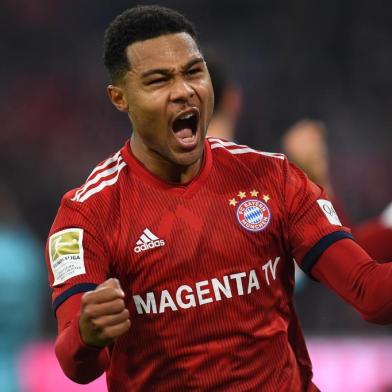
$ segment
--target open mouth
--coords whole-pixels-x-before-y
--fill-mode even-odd
[[[177,117],[173,122],[172,129],[176,137],[181,143],[181,144],[192,145],[196,140],[198,126],[199,116],[197,111],[191,111],[193,112],[188,112]]]

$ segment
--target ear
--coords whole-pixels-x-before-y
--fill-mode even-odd
[[[117,109],[122,112],[128,112],[128,103],[122,88],[117,86],[112,85],[108,85],[107,88],[107,93],[110,100]]]

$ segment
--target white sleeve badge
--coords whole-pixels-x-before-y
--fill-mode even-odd
[[[334,225],[337,225],[342,226],[342,225],[336,212],[331,202],[327,200],[323,199],[318,199],[317,202],[330,223]]]
[[[49,237],[49,252],[51,268],[54,276],[54,281],[53,286],[63,283],[73,277],[86,273],[84,264],[83,239],[83,229],[77,228],[68,228],[60,231]]]

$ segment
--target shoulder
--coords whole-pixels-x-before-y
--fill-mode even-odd
[[[123,156],[123,148],[95,166],[95,167],[82,185],[67,192],[63,197],[50,232],[55,232],[61,229],[69,227],[83,228],[87,228],[92,232],[101,231],[110,222],[118,208],[120,198],[119,186],[120,188],[123,175],[127,166]]]
[[[271,167],[275,167],[280,170],[281,170],[287,162],[287,160],[284,154],[271,152],[267,152],[254,149],[246,145],[242,145],[229,141],[213,137],[206,137],[214,158],[229,161],[231,160],[237,164],[241,163],[245,165],[249,168],[252,168],[256,170],[264,170]]]
[[[110,198],[115,194],[123,178],[122,173],[127,166],[127,164],[124,160],[124,147],[96,165],[91,172],[84,183],[80,186],[67,192],[64,196],[62,202],[71,203],[82,206],[102,202],[102,200]]]

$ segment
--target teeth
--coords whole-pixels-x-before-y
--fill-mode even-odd
[[[182,116],[179,117],[180,120],[185,120],[190,118],[195,115],[193,114],[195,113],[190,113],[186,114]]]

